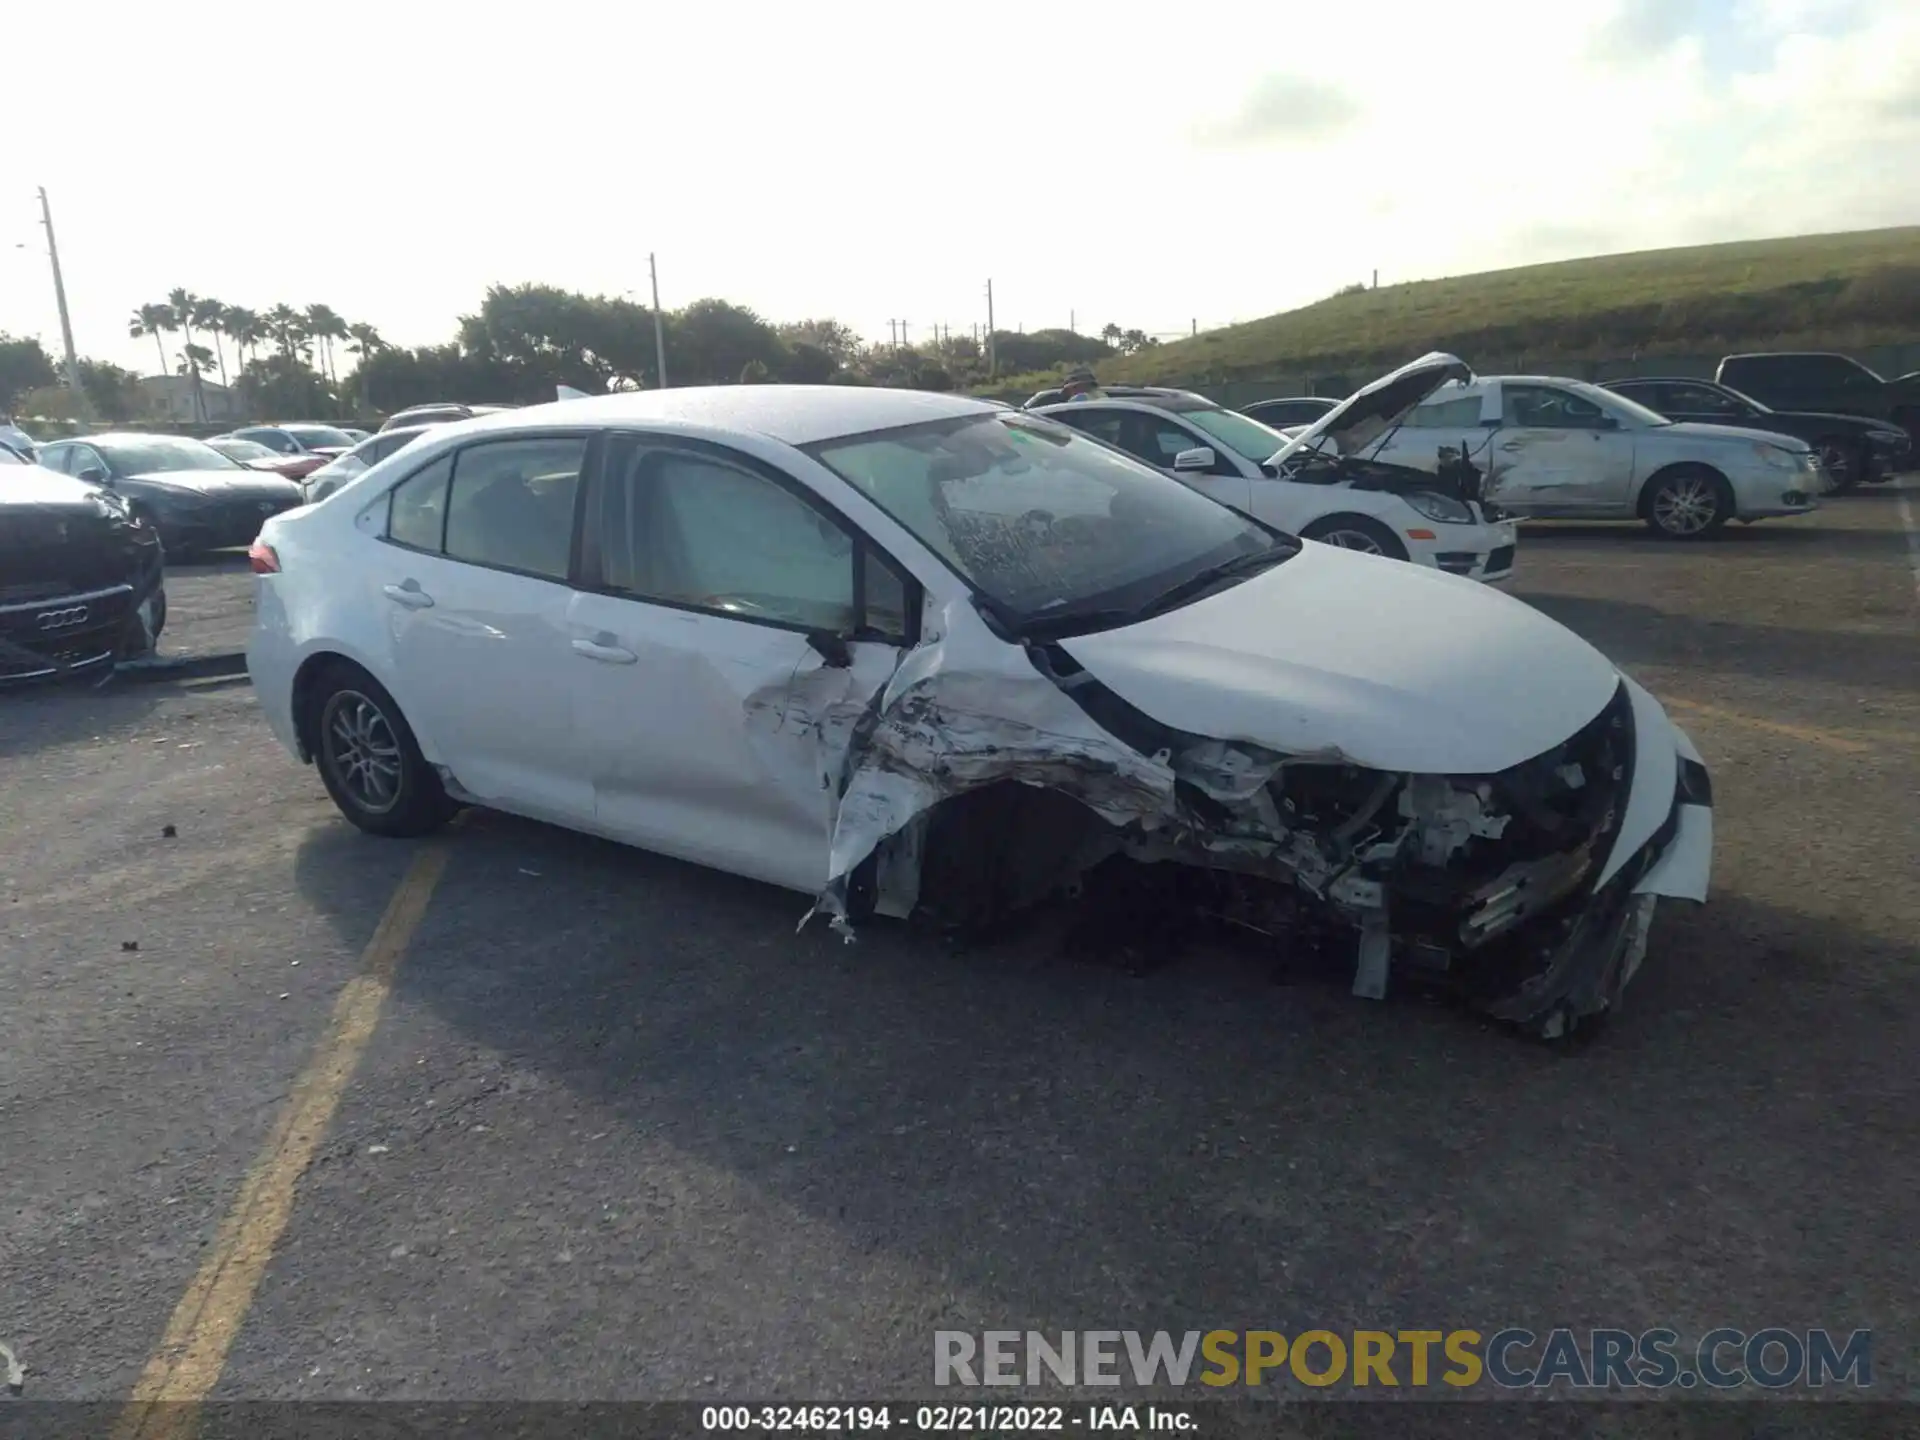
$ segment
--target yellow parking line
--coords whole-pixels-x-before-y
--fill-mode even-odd
[[[1790,738],[1812,745],[1848,754],[1862,755],[1872,753],[1874,746],[1869,740],[1850,737],[1825,729],[1763,719],[1746,715],[1690,700],[1666,697],[1664,703],[1671,707],[1712,719]]]
[[[160,1343],[140,1377],[114,1431],[115,1440],[179,1440],[194,1433],[198,1403],[211,1392],[290,1215],[296,1185],[312,1161],[373,1032],[401,960],[446,866],[446,850],[435,844],[421,851],[400,883],[363,954],[361,972],[348,982],[335,1004],[328,1029],[295,1084],[271,1134],[253,1164],[205,1260],[176,1307]]]

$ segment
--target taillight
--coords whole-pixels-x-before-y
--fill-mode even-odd
[[[253,573],[263,575],[280,573],[281,567],[275,550],[263,541],[256,538],[248,552],[249,565]]]

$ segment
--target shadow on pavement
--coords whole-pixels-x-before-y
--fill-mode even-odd
[[[1749,676],[1790,677],[1854,688],[1873,688],[1897,692],[1920,692],[1920,636],[1913,633],[1866,633],[1837,630],[1807,630],[1729,620],[1706,620],[1626,600],[1534,592],[1520,588],[1514,594],[1570,628],[1622,666],[1656,665]]]
[[[102,684],[96,679],[55,684],[37,683],[0,690],[0,759],[70,744],[113,738],[141,729],[170,687],[155,685],[128,686],[117,675]]]
[[[825,1221],[996,1309],[941,1320],[963,1328],[1045,1314],[1086,1323],[1235,1324],[1285,1316],[1370,1323],[1356,1305],[1459,1319],[1525,1287],[1568,1302],[1550,1323],[1637,1315],[1677,1294],[1717,1296],[1731,1316],[1824,1288],[1906,1245],[1916,1134],[1907,1052],[1919,953],[1734,894],[1663,912],[1632,1007],[1592,1044],[1560,1052],[1411,995],[1369,1005],[1328,984],[1275,985],[1266,958],[1244,951],[1198,953],[1139,980],[1020,941],[957,955],[883,921],[849,947],[820,927],[794,934],[806,898],[541,826],[491,817],[454,841],[458,853],[398,982],[400,1000],[428,1007],[474,1045],[576,1093],[619,1148],[664,1144]],[[327,836],[301,857],[301,886],[319,907],[361,926],[351,847]]]

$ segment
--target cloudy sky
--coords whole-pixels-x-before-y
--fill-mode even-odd
[[[873,337],[904,317],[911,337],[983,321],[989,276],[1002,326],[1119,325],[1166,333],[1248,319],[1312,300],[1378,268],[1383,282],[1653,246],[1920,222],[1920,4],[1910,0],[1601,0],[1571,8],[1524,0],[1344,0],[1340,5],[1059,3],[562,4],[508,12],[417,1],[136,6],[26,6],[7,23],[8,75],[0,110],[0,330],[59,339],[34,188],[51,192],[79,350],[151,370],[154,346],[126,336],[127,313],[177,285],[255,308],[320,301],[406,345],[441,341],[496,280],[645,296],[648,251],[658,252],[663,304],[718,294],[780,320],[833,314]]]

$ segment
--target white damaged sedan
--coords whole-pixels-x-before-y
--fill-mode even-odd
[[[1348,958],[1357,995],[1381,997],[1396,976],[1434,981],[1521,1026],[1552,1036],[1614,1005],[1643,958],[1657,898],[1705,900],[1712,839],[1710,788],[1700,756],[1655,700],[1582,640],[1530,607],[1469,579],[1293,539],[1063,426],[967,397],[845,387],[732,386],[578,398],[446,426],[352,479],[322,503],[268,520],[252,553],[258,595],[248,666],[273,733],[319,775],[348,820],[377,835],[420,835],[471,803],[553,822],[804,892],[844,932],[874,915],[989,921],[1121,869],[1204,914]]]

